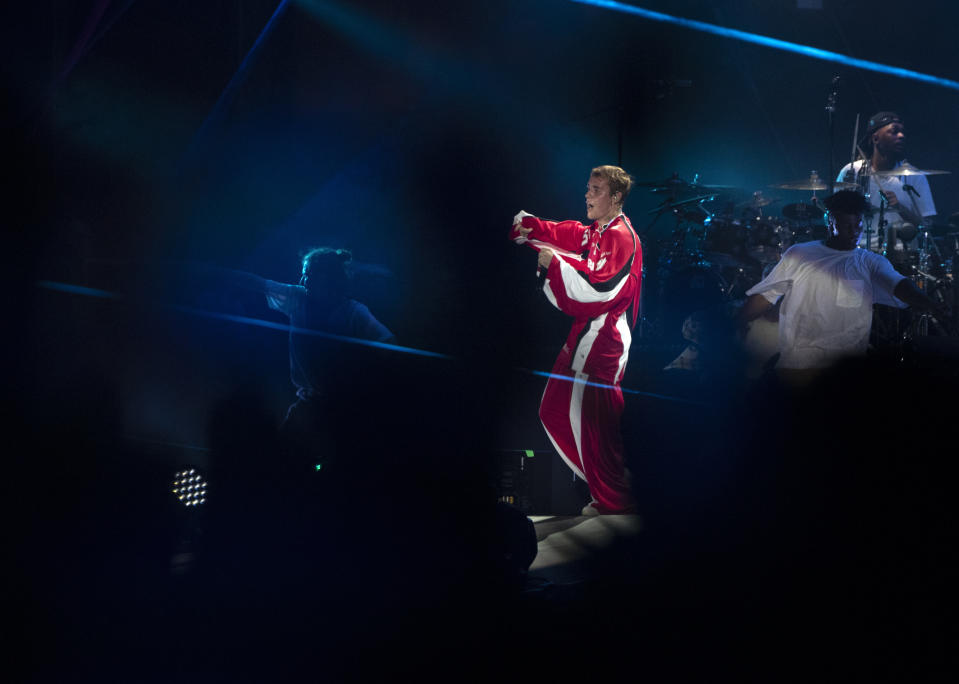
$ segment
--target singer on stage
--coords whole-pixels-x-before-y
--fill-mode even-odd
[[[626,365],[632,329],[637,319],[642,278],[642,246],[622,208],[633,182],[630,176],[620,167],[606,165],[592,169],[585,194],[587,217],[594,222],[587,226],[573,220],[558,222],[543,220],[521,210],[515,217],[510,236],[517,244],[527,244],[538,251],[538,273],[545,276],[543,288],[549,302],[574,319],[569,335],[555,363],[541,403],[539,416],[553,445],[575,474],[587,482],[592,500],[582,510],[583,515],[632,513],[635,509],[626,469],[620,422],[625,404],[620,386]]]

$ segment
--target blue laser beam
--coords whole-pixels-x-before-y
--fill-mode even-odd
[[[445,354],[396,345],[387,343],[344,336],[317,330],[297,327],[250,317],[216,312],[179,305],[172,305],[170,309],[193,315],[284,331],[298,334],[309,335],[357,345],[390,350],[410,354],[443,359],[452,359],[453,357]]]
[[[163,308],[191,315],[293,333],[321,337],[337,341],[421,356],[451,360],[452,356],[440,353],[387,343],[339,335],[313,329],[303,328],[255,318],[206,310],[182,305],[168,305]],[[124,297],[116,293],[72,284],[44,280],[36,282],[38,286],[52,290],[72,294],[122,301]]]
[[[576,384],[583,384],[589,386],[603,388],[616,388],[616,385],[591,381],[565,375],[542,371],[538,371],[526,369],[518,369],[524,372],[537,376],[555,379]],[[705,406],[710,405],[704,402],[699,402],[677,397],[675,397],[626,388],[620,386],[621,391],[624,393],[642,396],[683,403]]]
[[[58,282],[41,280],[37,282],[37,285],[44,288],[65,293],[76,294],[93,297],[117,300],[122,300],[121,296],[115,293],[88,287]]]
[[[959,91],[959,81],[942,78],[903,68],[886,65],[829,51],[748,32],[657,12],[611,0],[569,0],[572,2],[630,14],[655,21],[673,24],[678,26],[776,49],[791,52],[812,58],[846,65],[861,69],[883,73],[927,83]]]
[[[240,66],[234,74],[220,95],[213,108],[196,133],[185,155],[184,160],[188,161],[196,151],[207,131],[212,125],[221,119],[226,109],[232,101],[235,93],[245,77],[256,53],[274,28],[282,14],[289,4],[290,0],[282,0],[279,4],[250,49]]]
[[[195,316],[287,332],[316,336],[347,343],[394,351],[402,353],[446,360],[456,360],[451,355],[414,348],[339,335],[312,329],[302,328],[250,317],[211,311],[182,305],[168,305],[164,308]],[[124,297],[116,293],[72,284],[44,280],[36,282],[39,287],[65,293],[123,301]],[[549,372],[518,368],[516,370],[532,375],[603,388],[615,388],[615,385],[595,382]],[[705,406],[710,404],[686,399],[621,387],[624,393],[669,401]]]

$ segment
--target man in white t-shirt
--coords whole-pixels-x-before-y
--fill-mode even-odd
[[[874,209],[871,223],[870,248],[877,251],[879,243],[878,209],[884,202],[885,237],[893,250],[903,248],[895,242],[897,237],[908,243],[915,239],[919,225],[932,223],[937,212],[927,180],[924,175],[886,175],[895,170],[911,166],[905,161],[905,129],[901,118],[894,112],[878,112],[868,120],[866,131],[861,143],[869,157],[844,166],[839,173],[836,181],[858,183],[868,195],[870,203]],[[866,246],[863,240],[860,246]]]
[[[906,277],[897,272],[884,256],[857,247],[862,230],[863,213],[867,205],[865,197],[856,191],[842,190],[826,198],[828,232],[826,240],[800,243],[789,248],[780,261],[762,281],[747,291],[748,298],[740,314],[740,321],[744,325],[765,313],[781,299],[779,317],[777,370],[793,371],[825,368],[844,357],[864,354],[868,347],[874,303],[902,307],[909,306],[933,311],[945,321],[945,314]]]

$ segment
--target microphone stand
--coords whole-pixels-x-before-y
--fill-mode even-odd
[[[840,76],[836,75],[832,80],[832,89],[827,99],[827,103],[825,109],[827,113],[828,125],[828,139],[829,143],[828,156],[829,191],[830,195],[834,192],[835,175],[833,163],[834,141],[834,115],[837,108],[838,100],[838,92]]]
[[[885,216],[885,211],[888,201],[880,189],[880,199],[879,216],[877,234],[877,247],[879,252],[885,256],[886,256],[886,245],[884,244],[885,234],[885,227],[886,223]],[[870,248],[869,238],[867,236],[867,248]]]

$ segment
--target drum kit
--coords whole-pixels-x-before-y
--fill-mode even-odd
[[[693,312],[719,312],[745,298],[745,292],[763,278],[792,244],[826,238],[825,208],[816,194],[830,190],[830,183],[813,170],[807,178],[768,186],[774,193],[769,197],[761,189],[752,193],[734,186],[700,184],[698,174],[689,182],[675,174],[665,180],[636,183],[664,199],[648,213],[652,218],[644,233],[644,279],[648,277],[643,293],[643,335],[667,343],[679,341],[684,322]],[[959,226],[950,220],[949,224],[912,227],[907,223],[884,231],[883,216],[867,215],[865,228],[877,231],[886,238],[876,243],[893,265],[929,295],[950,305],[953,300],[953,259],[959,251]],[[935,175],[949,172],[898,167],[896,175]],[[833,182],[832,190],[862,189],[857,183]],[[890,242],[897,238],[912,246],[896,252]],[[672,219],[669,228],[653,230],[653,225],[665,218]],[[787,196],[790,192],[807,194],[804,198]],[[651,239],[651,235],[664,235],[661,239]],[[913,334],[926,334],[917,328]]]

